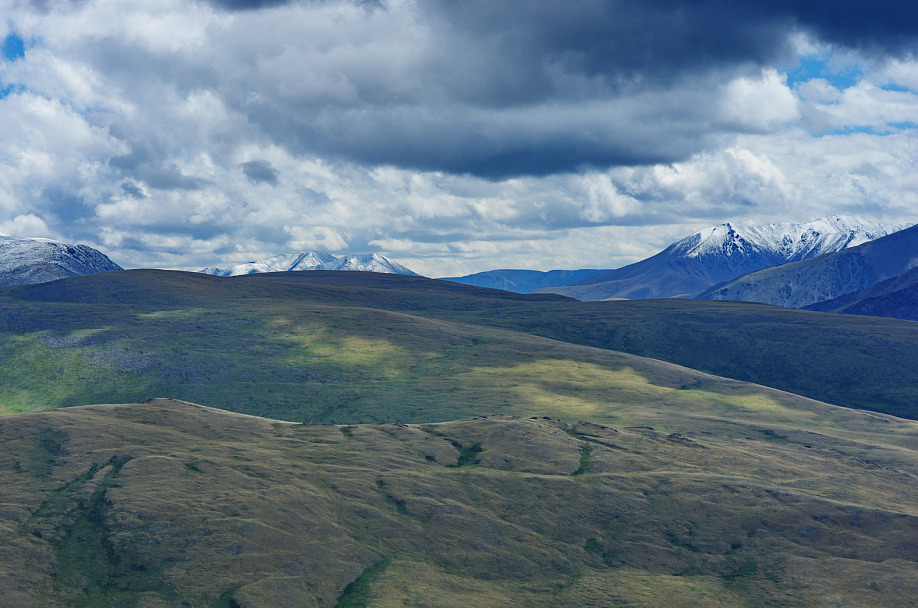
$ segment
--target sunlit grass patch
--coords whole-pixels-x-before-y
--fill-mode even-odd
[[[805,410],[790,408],[763,394],[731,394],[727,395],[717,392],[705,390],[689,390],[680,391],[680,397],[705,403],[724,412],[739,411],[756,414],[764,414],[774,420],[791,421],[812,418],[813,414]]]

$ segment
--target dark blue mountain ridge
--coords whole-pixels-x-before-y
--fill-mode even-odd
[[[914,321],[918,321],[918,265],[902,274],[875,284],[867,289],[805,307],[808,310],[893,318]]]
[[[500,269],[476,273],[460,277],[445,277],[440,280],[448,281],[473,286],[499,289],[512,292],[525,294],[542,288],[573,283],[605,271],[595,269],[561,270],[542,271],[519,269]]]

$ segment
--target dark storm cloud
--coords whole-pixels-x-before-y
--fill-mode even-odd
[[[758,77],[762,67],[777,63],[790,68],[795,60],[791,34],[803,30],[831,43],[859,48],[908,50],[918,34],[911,4],[897,0],[880,4],[853,1],[601,0],[420,0],[417,4],[342,0],[211,0],[211,6],[240,13],[235,26],[211,30],[213,36],[201,54],[153,53],[130,38],[105,37],[88,41],[83,51],[97,67],[150,103],[170,88],[175,95],[158,109],[160,122],[173,120],[168,110],[196,91],[213,91],[225,105],[292,152],[376,165],[481,176],[489,179],[573,172],[585,169],[675,162],[718,144],[723,133],[754,131],[750,126],[721,120],[721,85],[738,76]],[[130,144],[134,158],[115,160],[126,177],[145,180],[151,187],[193,189],[205,185],[170,168],[169,160],[201,136],[195,132],[150,133],[140,126],[111,124],[110,131]],[[249,180],[277,186],[273,167],[245,164],[242,168]],[[211,150],[233,140],[232,135],[208,141]],[[335,9],[351,5],[372,9],[334,13]],[[168,135],[175,141],[148,143]]]
[[[264,183],[273,186],[277,186],[279,182],[278,178],[279,172],[272,166],[270,162],[263,160],[253,160],[241,164],[240,166],[247,178],[256,183]]]
[[[918,4],[907,0],[891,0],[880,2],[872,2],[861,0],[779,1],[764,4],[769,11],[782,12],[792,15],[801,26],[812,30],[815,35],[828,42],[852,48],[870,49],[896,53],[915,51],[918,34]]]
[[[750,62],[768,62],[787,50],[786,29],[788,18],[784,15],[763,19],[757,3],[725,2],[718,0],[679,2],[660,0],[573,0],[566,2],[523,0],[513,2],[433,0],[422,4],[449,29],[495,52],[496,63],[508,62],[522,75],[538,76],[527,65],[542,70],[560,67],[567,71],[601,79],[609,86],[640,81],[666,79],[686,71],[715,64],[735,65]]]
[[[918,32],[918,6],[910,0],[891,0],[880,2],[865,0],[639,0],[570,0],[563,2],[548,0],[518,0],[511,2],[495,2],[491,0],[431,0],[419,3],[457,28],[486,37],[501,36],[509,48],[515,45],[548,54],[567,55],[587,71],[598,73],[630,69],[679,68],[700,63],[717,62],[767,61],[783,50],[787,28],[796,27],[811,31],[826,42],[852,47],[875,46],[891,51],[913,50]]]
[[[377,65],[377,58],[351,52],[318,56],[318,64],[289,64],[287,77],[307,83],[298,95],[289,95],[289,81],[277,96],[261,89],[257,103],[249,97],[233,104],[275,139],[301,153],[319,153],[367,164],[475,175],[495,179],[521,175],[546,175],[589,168],[674,162],[713,144],[718,132],[744,131],[746,127],[721,121],[718,86],[737,76],[756,76],[764,66],[779,64],[791,67],[795,60],[792,34],[805,31],[825,42],[853,48],[908,52],[918,37],[912,4],[899,1],[877,4],[869,2],[680,0],[513,0],[428,0],[417,3],[417,20],[437,45],[410,50],[414,53],[407,65]],[[396,39],[374,28],[392,25],[375,15],[359,26],[390,46]],[[265,7],[265,3],[230,0],[219,4],[232,9]],[[364,42],[339,31],[341,48],[359,48]],[[406,11],[405,5],[384,4],[384,11]],[[306,6],[328,7],[341,2],[306,2]],[[353,21],[339,27],[360,29]]]
[[[846,47],[906,54],[918,50],[918,5],[911,1],[895,0],[879,3],[862,0],[827,1],[695,0],[569,0],[561,3],[548,0],[518,0],[510,3],[490,0],[431,0],[419,3],[432,23],[439,24],[446,34],[444,41],[458,66],[475,55],[474,49],[485,49],[479,70],[449,70],[447,74],[466,74],[450,92],[462,99],[462,89],[481,92],[482,103],[519,103],[578,95],[570,77],[584,78],[606,94],[626,88],[668,86],[675,81],[701,72],[747,68],[794,61],[791,34],[797,31],[808,32],[821,41]],[[492,78],[486,90],[472,81]],[[557,78],[559,69],[570,78]]]

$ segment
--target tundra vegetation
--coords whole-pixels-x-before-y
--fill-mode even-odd
[[[606,372],[631,368],[653,382],[652,368],[666,367],[620,353],[649,357],[725,377],[765,385],[830,403],[918,419],[918,324],[906,321],[800,311],[750,303],[667,300],[619,302],[576,302],[557,295],[528,296],[415,277],[366,273],[321,272],[287,273],[220,278],[200,274],[145,270],[98,274],[38,285],[0,290],[0,412],[15,412],[102,402],[133,402],[164,395],[250,414],[295,421],[343,423],[440,421],[486,413],[506,413],[497,408],[523,390],[513,378],[517,374],[549,378],[553,368],[560,384],[577,362],[594,364]],[[683,369],[688,380],[679,384],[699,382],[703,376]],[[608,379],[593,375],[592,381],[604,384]]]
[[[628,303],[581,304],[552,296],[519,296],[414,278],[316,273],[228,278],[142,270],[2,290],[0,461],[0,585],[6,605],[102,607],[371,606],[898,606],[918,593],[918,423],[885,413],[839,407],[783,391],[598,347],[616,331],[656,346],[674,341],[654,320],[668,315],[756,349],[777,368],[777,354],[762,346],[771,331],[776,347],[793,335],[817,345],[861,345],[838,350],[835,366],[865,362],[885,346],[902,355],[918,345],[908,323],[875,324],[856,317],[846,332],[820,334],[818,314],[728,303]],[[825,347],[819,363],[828,374],[833,351]],[[810,358],[788,350],[787,365]],[[722,357],[734,352],[712,340]],[[869,367],[865,382],[882,373]]]

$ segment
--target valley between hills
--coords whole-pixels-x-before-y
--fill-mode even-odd
[[[7,606],[187,606],[898,606],[918,593],[918,429],[913,378],[918,335],[912,322],[779,309],[750,303],[671,301],[581,303],[553,295],[519,295],[414,277],[328,272],[269,274],[229,278],[165,271],[121,271],[1,290],[0,466],[5,489],[0,502],[0,588]]]

